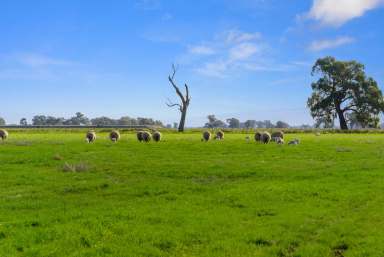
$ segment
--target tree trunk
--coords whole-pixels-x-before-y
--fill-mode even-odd
[[[187,111],[187,107],[185,106],[184,105],[181,112],[181,116],[178,129],[179,132],[184,132],[185,123]]]
[[[348,130],[348,126],[346,120],[344,116],[344,114],[340,107],[338,107],[340,106],[336,107],[336,109],[338,116],[340,124],[340,128],[343,130]]]

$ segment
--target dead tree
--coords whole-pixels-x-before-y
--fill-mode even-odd
[[[185,86],[185,95],[181,92],[180,88],[177,85],[174,79],[177,71],[177,66],[176,68],[174,64],[172,66],[172,71],[173,69],[172,75],[169,75],[168,78],[169,81],[173,87],[175,89],[176,93],[180,99],[180,103],[174,103],[170,100],[168,99],[167,107],[178,107],[179,111],[181,112],[181,116],[178,129],[179,132],[183,132],[184,130],[186,117],[191,98],[189,94],[189,89],[187,84],[183,85]]]

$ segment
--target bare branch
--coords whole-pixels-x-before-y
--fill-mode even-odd
[[[176,70],[174,68],[174,72],[173,75],[168,77],[169,81],[172,85],[174,88],[178,96],[179,96],[183,103],[185,103],[185,100],[183,95],[179,88],[174,81],[174,78]]]
[[[189,92],[189,89],[187,84],[185,84],[186,94],[186,98],[185,96],[187,102],[188,101],[190,100]]]
[[[172,64],[172,69],[173,71],[172,76],[170,76],[172,80],[173,80],[178,69],[178,66],[175,66],[175,64]]]
[[[166,104],[168,107],[181,106],[181,105],[177,103],[173,103],[168,97],[167,99],[167,103]]]

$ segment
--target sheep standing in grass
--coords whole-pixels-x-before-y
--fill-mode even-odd
[[[8,132],[6,130],[0,129],[0,139],[2,140],[6,140],[8,137]]]
[[[280,145],[283,145],[284,143],[284,139],[279,137],[275,139],[277,140],[275,142]]]
[[[152,136],[154,141],[156,142],[160,142],[161,140],[162,135],[159,131],[155,131]]]
[[[111,141],[113,142],[117,142],[120,138],[120,134],[117,130],[113,130],[113,132],[112,130],[109,136]]]
[[[247,143],[250,142],[251,139],[250,136],[246,136],[245,139]]]
[[[138,131],[137,134],[137,138],[139,142],[142,142],[143,140],[143,135],[144,131]]]
[[[276,143],[279,138],[284,139],[284,133],[282,131],[279,131],[272,133],[271,137],[273,142],[274,140]]]
[[[218,140],[223,140],[224,138],[224,132],[222,131],[218,131],[216,134],[215,139]]]
[[[202,141],[206,141],[205,142],[209,141],[211,137],[211,133],[209,131],[205,131],[204,133],[203,131],[203,136]]]
[[[255,135],[254,139],[255,137],[255,141],[260,142],[261,140],[261,136],[263,135],[259,132],[256,132]]]
[[[96,133],[93,131],[89,131],[88,133],[87,131],[86,137],[86,141],[89,143],[91,143],[95,141],[96,139]]]
[[[142,135],[143,141],[146,142],[147,142],[151,141],[152,137],[152,136],[149,132],[145,131],[142,133]]]
[[[270,142],[271,138],[271,137],[270,133],[266,132],[263,132],[261,135],[261,142],[265,144],[268,144]]]

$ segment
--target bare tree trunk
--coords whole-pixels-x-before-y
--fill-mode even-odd
[[[181,112],[181,116],[178,129],[178,132],[184,132],[185,123],[187,111],[187,108],[183,108]]]
[[[185,95],[181,92],[180,88],[177,86],[175,81],[174,80],[175,75],[177,70],[175,66],[173,65],[172,64],[173,74],[168,77],[168,79],[171,84],[175,90],[179,98],[181,103],[172,103],[169,99],[167,105],[169,107],[178,107],[179,110],[181,114],[178,130],[179,132],[183,132],[184,131],[187,112],[190,102],[191,98],[189,94],[189,88],[187,84],[185,84]]]
[[[344,116],[344,112],[341,109],[340,105],[338,103],[336,106],[336,111],[338,115],[340,126],[341,129],[344,130],[348,130],[348,126],[346,120]]]

